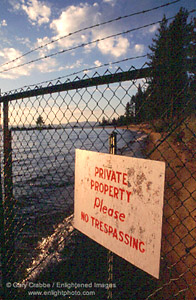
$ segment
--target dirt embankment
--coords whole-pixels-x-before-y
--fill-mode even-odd
[[[141,131],[147,133],[147,138],[144,151],[147,158],[152,160],[165,161],[166,165],[165,191],[164,200],[163,222],[162,241],[162,249],[161,279],[163,283],[162,288],[157,295],[157,300],[162,295],[165,299],[175,295],[180,299],[195,300],[196,292],[196,215],[196,157],[195,155],[196,143],[193,139],[190,143],[181,143],[170,137],[166,138],[166,134],[154,132],[148,124],[131,125],[125,128],[127,129]],[[170,284],[164,285],[165,282]]]
[[[161,160],[166,162],[166,177],[163,219],[162,248],[162,255],[167,266],[162,276],[168,277],[167,282],[172,278],[180,278],[177,280],[172,282],[169,286],[170,292],[174,295],[178,295],[179,291],[184,289],[185,290],[182,294],[182,299],[195,299],[196,293],[196,236],[196,162],[195,151],[196,145],[193,143],[185,146],[181,143],[173,142],[169,139],[167,139],[161,143],[160,142],[162,137],[160,133],[151,132],[148,137],[148,141],[146,147],[146,154],[151,153],[148,158],[155,160]],[[155,149],[153,153],[151,149]]]

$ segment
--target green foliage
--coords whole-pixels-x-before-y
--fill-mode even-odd
[[[143,92],[140,84],[139,84],[137,93],[135,94],[137,95],[132,96],[132,101],[136,102],[135,103],[135,122],[138,123],[143,122],[143,121],[148,119],[148,113],[150,108],[149,105],[147,107],[147,100],[146,102],[147,94],[144,90]]]
[[[168,25],[165,15],[163,18],[157,33],[152,44],[149,48],[152,53],[148,55],[149,61],[148,65],[152,70],[151,76],[148,80],[148,86],[146,90],[143,90],[139,84],[137,93],[131,97],[131,100],[126,105],[124,114],[117,119],[111,121],[104,119],[100,125],[127,125],[131,123],[139,123],[149,121],[154,124],[155,130],[161,132],[165,130],[168,124],[168,120],[172,121],[174,117],[179,119],[181,110],[182,111],[189,100],[189,107],[191,112],[196,110],[195,92],[196,90],[196,80],[195,76],[196,72],[195,62],[196,50],[196,19],[191,20],[188,24],[188,11],[183,8],[181,8],[172,22]],[[188,58],[192,63],[187,64]]]
[[[191,34],[190,32],[191,38],[191,43],[189,45],[188,49],[188,53],[190,64],[189,70],[193,75],[194,73],[194,79],[196,76],[196,18],[194,18],[192,22],[193,24],[193,26],[191,28]]]
[[[188,12],[184,9],[182,7],[168,27],[165,16],[163,19],[155,39],[153,39],[153,44],[149,47],[152,53],[149,57],[150,61],[148,65],[152,68],[152,76],[149,82],[149,87],[148,89],[151,95],[149,102],[156,103],[152,112],[159,119],[164,113],[167,118],[175,116],[179,113],[186,103],[188,98],[188,80],[187,59],[189,52],[191,41],[192,41],[193,23],[187,24]]]

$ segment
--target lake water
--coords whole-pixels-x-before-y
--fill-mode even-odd
[[[107,153],[109,152],[109,136],[115,128],[80,128],[61,129],[16,131],[12,131],[12,162],[13,184],[13,192],[16,203],[14,212],[15,224],[14,228],[15,246],[14,252],[17,258],[17,260],[13,267],[16,272],[16,276],[20,281],[26,273],[34,276],[41,272],[44,262],[43,257],[48,256],[50,249],[46,247],[44,237],[50,246],[54,240],[61,244],[62,233],[66,233],[66,226],[65,217],[69,215],[73,212],[74,197],[74,178],[75,150],[76,148]],[[142,157],[141,149],[146,136],[140,132],[116,129],[117,137],[117,154],[138,157]],[[61,229],[58,234],[54,234],[58,228],[56,224],[59,224]],[[56,257],[61,257],[57,250]],[[1,283],[1,274],[0,276],[0,285]],[[30,270],[34,270],[32,274]]]
[[[109,146],[109,136],[115,128],[87,128],[83,129],[77,128],[72,129],[61,129],[18,131],[12,131],[12,150],[14,195],[16,202],[16,208],[17,218],[22,219],[22,223],[27,222],[36,223],[36,218],[41,218],[45,216],[49,217],[69,210],[73,211],[74,191],[74,175],[75,153],[76,148],[107,153]],[[117,129],[117,142],[118,154],[121,154],[141,157],[140,147],[141,148],[140,142],[145,138],[144,134],[128,130],[123,130]]]

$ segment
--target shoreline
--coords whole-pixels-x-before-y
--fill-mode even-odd
[[[186,250],[183,241],[185,237],[189,241],[185,244],[191,246],[191,232],[189,231],[188,236],[190,240],[187,237],[187,232],[183,232],[184,220],[186,220],[186,212],[182,211],[177,214],[175,212],[182,206],[186,205],[187,196],[186,195],[187,191],[194,191],[194,178],[187,173],[187,170],[193,174],[196,170],[196,162],[191,161],[190,154],[183,150],[176,144],[170,141],[161,141],[164,137],[164,135],[157,132],[153,131],[148,124],[134,125],[115,127],[115,129],[123,129],[145,133],[146,137],[142,143],[144,142],[144,145],[139,144],[145,153],[145,158],[155,160],[166,161],[166,183],[164,201],[163,221],[162,252],[163,257],[167,254],[167,258],[161,265],[161,276],[160,280],[164,282],[170,279],[167,273],[169,267],[171,271],[171,278],[177,270],[180,275],[183,271],[182,260],[188,263],[194,253],[196,256],[196,247],[189,250],[188,246],[187,246]],[[72,223],[68,229],[65,222],[65,217],[64,221],[57,225],[55,234],[44,239],[39,245],[40,255],[37,256],[38,261],[42,259],[44,254],[41,248],[46,246],[49,250],[55,247],[56,243],[60,238],[57,233],[59,227],[63,233],[65,229],[72,230]],[[180,263],[176,262],[176,249],[172,245],[179,245],[179,240],[176,235],[172,235],[171,227],[176,230],[176,227],[180,228],[178,234],[180,237],[180,242],[181,248],[178,253]],[[190,202],[188,205],[189,211],[189,218],[191,215],[192,220],[186,223],[190,227],[194,226],[194,217],[196,220],[196,216],[193,215],[194,211],[194,203]],[[42,272],[47,274],[47,269],[53,268],[50,260],[47,260],[46,264],[38,275],[38,279],[42,276]],[[54,264],[57,269],[57,263],[62,264],[70,258],[63,257],[59,258],[57,254],[58,259]],[[188,274],[188,280],[193,280],[193,274]],[[31,278],[26,277],[26,280],[34,280],[33,275],[37,276],[33,273]],[[178,174],[178,176],[173,176],[173,170]],[[180,188],[181,182],[185,183],[183,188]],[[63,250],[56,248],[57,252],[61,252]],[[69,215],[68,219],[69,221],[73,216]],[[177,267],[172,268],[174,264],[178,264]],[[177,192],[174,192],[173,188],[177,189]],[[67,250],[67,244],[63,249]],[[125,151],[124,156],[129,153]],[[171,215],[171,206],[173,210]],[[64,226],[60,227],[63,222]],[[53,241],[50,237],[54,237]],[[180,277],[178,282],[181,282]],[[168,219],[170,223],[168,224]]]
[[[179,143],[169,139],[164,140],[165,135],[151,130],[148,135],[145,147],[145,151],[148,159],[161,161],[165,161],[166,165],[165,184],[162,233],[162,248],[161,255],[168,258],[161,265],[160,279],[162,282],[169,281],[176,273],[181,274],[184,272],[184,267],[189,265],[192,260],[193,256],[196,257],[196,246],[193,241],[193,238],[196,238],[196,232],[194,231],[196,218],[195,209],[195,199],[193,195],[195,192],[195,177],[192,175],[196,173],[196,161],[193,154],[194,148],[188,147],[182,143]],[[188,272],[186,276],[187,282],[193,282],[195,278],[193,273]],[[183,284],[184,279],[179,277],[179,284]],[[169,278],[168,269],[170,270],[171,274]],[[164,297],[170,297],[169,294]]]

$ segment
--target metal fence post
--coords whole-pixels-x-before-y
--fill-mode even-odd
[[[112,299],[112,293],[113,275],[113,255],[112,251],[108,251],[108,258],[107,256],[108,264],[108,282],[109,286],[108,291],[108,295],[107,299]],[[117,151],[117,138],[116,140],[117,133],[114,131],[110,134],[109,139],[109,153],[115,155]]]
[[[116,136],[117,138],[117,133],[114,131],[110,134],[109,139],[109,153],[112,154],[116,154],[117,152],[117,141]]]
[[[0,257],[1,269],[1,280],[3,295],[3,300],[5,296],[6,280],[6,274],[5,257],[6,253],[5,248],[5,240],[4,223],[4,214],[3,201],[2,192],[2,188],[1,183],[2,185],[1,178],[1,173],[0,176],[0,251],[1,259]]]
[[[2,178],[1,173],[2,175],[1,164],[1,152],[0,155],[0,252],[1,274],[1,280],[3,296],[2,294],[3,300],[5,296],[6,280],[6,274],[5,257],[6,253],[5,248],[5,240],[4,221],[4,212],[3,201],[2,182]],[[1,132],[0,141],[0,145],[2,142],[2,132],[1,113],[1,103],[0,106],[0,128]],[[1,146],[0,147],[0,151],[2,151]],[[0,93],[1,95],[1,91]]]
[[[4,146],[4,173],[3,171],[4,177],[4,214],[5,248],[5,258],[6,278],[7,282],[13,282],[13,278],[14,272],[13,268],[15,243],[14,242],[14,208],[13,193],[12,170],[12,161],[11,132],[9,129],[8,106],[8,102],[4,102],[3,109],[3,128],[4,138],[3,142]]]

